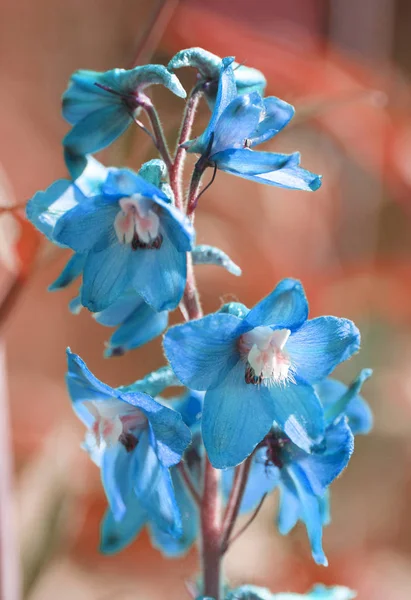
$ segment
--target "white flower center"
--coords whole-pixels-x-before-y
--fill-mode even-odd
[[[281,329],[273,331],[270,327],[260,326],[241,336],[239,346],[241,357],[247,362],[245,378],[247,383],[262,383],[266,384],[277,383],[282,383],[293,378],[290,372],[291,362],[285,348],[286,343],[291,333],[290,329]]]
[[[117,214],[114,221],[114,228],[118,239],[121,244],[131,244],[133,249],[142,248],[157,248],[161,246],[161,234],[159,234],[160,219],[156,213],[152,210],[153,204],[151,200],[139,194],[136,194],[130,197],[120,198],[119,203],[121,209]]]
[[[131,450],[138,444],[138,435],[147,426],[147,418],[140,410],[123,402],[114,399],[111,401],[107,400],[103,401],[92,401],[86,404],[88,409],[95,419],[90,431],[94,439],[95,444],[98,449],[105,447],[111,447],[120,441],[125,446],[127,450]]]

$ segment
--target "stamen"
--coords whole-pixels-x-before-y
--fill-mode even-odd
[[[245,380],[247,384],[259,385],[259,384],[270,385],[274,383],[284,383],[289,380],[293,380],[290,372],[291,362],[287,353],[284,349],[291,332],[287,329],[273,330],[270,327],[262,326],[255,328],[241,337],[239,343],[239,349],[242,357],[246,364],[245,375]]]
[[[132,250],[143,249],[159,249],[163,241],[163,236],[159,233],[160,223],[159,215],[153,210],[154,206],[151,200],[138,194],[136,194],[128,198],[122,198],[119,202],[121,210],[117,214],[114,221],[114,226],[117,237],[121,244],[131,244]]]

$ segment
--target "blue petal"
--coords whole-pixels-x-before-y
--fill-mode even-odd
[[[249,139],[250,146],[252,147],[269,140],[287,125],[294,115],[295,111],[293,106],[278,98],[274,97],[268,97],[263,100],[265,112],[262,119]]]
[[[60,243],[68,246],[77,252],[86,252],[99,245],[99,249],[103,249],[105,244],[111,239],[112,243],[118,243],[114,230],[114,221],[117,214],[120,210],[119,204],[108,202],[100,197],[87,199],[87,201],[77,205],[63,215],[56,224],[54,231],[54,237]]]
[[[123,517],[119,522],[115,520],[112,511],[108,509],[103,519],[101,526],[100,550],[105,554],[114,554],[120,551],[130,544],[138,535],[146,523],[147,519],[147,512],[144,510],[133,492],[127,498],[126,507],[126,511]]]
[[[308,452],[317,443],[321,440],[324,434],[324,418],[322,405],[312,386],[299,381],[296,384],[292,383],[288,383],[283,387],[275,385],[268,389],[273,407],[272,412],[273,419],[278,425],[298,447]]]
[[[315,383],[330,374],[338,364],[349,358],[360,348],[360,333],[352,321],[329,316],[308,320],[299,330],[292,334],[287,342],[286,348],[290,356],[293,370],[296,375],[311,383]]]
[[[268,388],[245,383],[244,376],[245,367],[241,359],[219,385],[207,391],[204,400],[202,423],[202,431],[204,444],[210,460],[214,467],[221,469],[235,466],[247,458],[271,428],[276,410]]]
[[[69,150],[75,154],[82,155],[91,154],[99,151],[108,146],[124,132],[133,121],[132,117],[124,104],[120,103],[115,103],[104,107],[90,113],[75,125],[63,140],[63,146],[69,148]]]
[[[216,102],[208,126],[202,135],[197,139],[187,145],[187,152],[203,153],[208,148],[211,137],[214,132],[215,126],[218,120],[227,106],[236,98],[237,94],[235,79],[232,66],[233,58],[227,57],[222,60]]]
[[[99,252],[92,252],[88,254],[83,272],[83,283],[81,293],[82,304],[93,312],[99,312],[105,309],[117,300],[129,286],[130,282],[129,269],[129,262],[132,255],[133,251],[129,245],[124,245],[116,244]]]
[[[138,294],[157,311],[173,310],[177,307],[183,295],[186,283],[186,254],[177,250],[164,229],[162,229],[163,241],[160,249],[138,249],[131,258],[128,274],[130,283]]]
[[[135,452],[136,456],[136,467],[134,475],[134,490],[143,508],[146,509],[150,520],[157,524],[157,526],[167,533],[176,537],[181,536],[182,532],[181,518],[175,497],[174,491],[169,470],[160,463],[154,450],[150,444],[147,432],[144,432],[141,436]]]
[[[150,528],[152,544],[162,552],[164,556],[171,558],[180,557],[186,554],[196,540],[199,529],[199,516],[197,507],[182,481],[180,476],[174,468],[172,471],[172,477],[177,503],[181,514],[182,530],[182,535],[176,538],[166,533],[159,528],[155,522],[150,524]]]
[[[308,316],[308,303],[302,286],[300,282],[294,279],[283,279],[269,295],[258,303],[247,315],[244,320],[244,324],[252,328],[260,326],[276,326],[293,330],[301,326],[306,320]]]
[[[83,403],[95,400],[99,401],[106,400],[112,400],[116,395],[115,391],[110,387],[99,380],[91,373],[82,359],[67,348],[67,352],[68,371],[66,377],[66,381],[69,393],[72,400],[74,409],[88,428],[94,423],[94,418],[88,410],[84,407]]]
[[[200,423],[203,407],[204,393],[190,390],[180,398],[173,401],[172,405],[174,409],[180,413],[185,424],[191,428],[195,428]]]
[[[241,505],[241,513],[248,512],[254,510],[262,499],[263,495],[269,493],[275,489],[279,483],[280,479],[280,472],[278,468],[272,465],[268,465],[266,459],[266,452],[263,447],[255,453]],[[232,485],[234,477],[234,469],[225,469],[222,474],[222,483],[223,495],[228,498]]]
[[[78,188],[66,180],[58,180],[51,185],[46,191],[38,191],[28,202],[26,208],[26,215],[28,220],[42,233],[50,240],[54,242],[54,232],[56,224],[63,215],[78,204],[87,200]]]
[[[299,499],[296,493],[294,485],[285,472],[285,477],[283,477],[279,489],[280,493],[279,498],[279,504],[277,522],[278,529],[281,535],[287,535],[294,528],[301,516],[300,503]]]
[[[261,96],[256,92],[240,96],[234,99],[225,109],[222,113],[215,126],[212,147],[210,154],[216,153],[228,148],[243,148],[246,140],[257,127],[263,107],[263,102]]]
[[[283,480],[288,482],[289,487],[294,486],[297,495],[300,503],[300,517],[303,521],[306,527],[311,547],[312,555],[316,563],[325,566],[329,565],[327,559],[323,551],[322,544],[322,517],[319,505],[318,498],[313,494],[303,471],[296,464],[286,470],[288,471],[282,473]]]
[[[241,320],[230,314],[211,314],[199,320],[176,326],[169,329],[164,338],[164,348],[167,358],[178,378],[189,388],[201,391],[217,385],[238,361],[238,352],[236,348],[236,340],[238,336],[238,328],[241,324]]]
[[[149,421],[152,434],[152,443],[155,449],[158,458],[165,467],[170,467],[178,463],[181,459],[181,457],[191,440],[191,434],[189,429],[184,423],[181,416],[178,412],[167,407],[156,401],[147,394],[140,392],[131,392],[127,393],[122,393],[118,396],[121,400],[139,408],[147,417]]]
[[[63,270],[57,278],[49,287],[49,291],[53,291],[62,289],[66,287],[72,283],[78,277],[79,277],[83,269],[86,257],[87,256],[83,254],[75,253],[69,260]]]
[[[347,416],[349,425],[354,435],[361,434],[367,434],[371,430],[373,423],[373,418],[371,410],[367,403],[359,394],[363,384],[372,374],[372,369],[363,369],[358,376],[349,387],[336,380],[330,379],[324,379],[315,386],[325,409],[325,416],[328,423],[332,423],[336,419],[343,414]]]
[[[140,194],[147,198],[151,198],[154,203],[158,203],[163,208],[165,204],[165,210],[168,210],[170,205],[167,197],[160,189],[131,170],[123,168],[124,169],[111,169],[102,189],[104,196],[113,200],[117,200],[126,196],[131,196],[135,194]]]
[[[76,178],[75,184],[80,190],[87,197],[100,195],[102,186],[108,175],[109,170],[92,156],[85,157],[86,163],[85,168],[80,177]]]
[[[321,177],[306,170],[299,167],[299,152],[289,155],[265,152],[257,152],[247,148],[242,149],[237,149],[225,150],[212,156],[213,161],[219,169],[223,170],[235,175],[261,183],[278,186],[283,188],[310,191],[316,191],[321,185]]]
[[[106,357],[115,356],[144,345],[158,336],[167,328],[168,322],[168,311],[156,312],[147,304],[144,301],[121,325],[113,334],[110,339],[105,354]]]
[[[298,460],[299,467],[303,470],[313,492],[318,496],[323,496],[327,488],[336,477],[338,477],[347,465],[354,449],[354,439],[349,426],[344,420],[340,420],[336,425],[331,425],[326,431],[324,443],[325,449],[309,454],[301,455]]]
[[[323,526],[327,526],[331,523],[330,500],[330,491],[331,490],[327,489],[324,494],[320,499],[319,497],[319,503],[321,515]]]
[[[132,291],[126,293],[120,298],[106,309],[93,315],[96,321],[104,326],[113,327],[117,326],[121,324],[138,309],[145,304],[144,300],[139,295]]]
[[[115,521],[121,521],[124,517],[126,513],[126,502],[132,490],[134,470],[135,472],[136,452],[127,452],[126,448],[119,442],[113,446],[106,448],[102,457],[101,472],[102,481],[106,496]]]

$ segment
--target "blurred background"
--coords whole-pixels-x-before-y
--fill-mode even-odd
[[[365,600],[403,600],[411,598],[411,285],[411,3],[407,0],[159,0],[18,0],[0,0],[0,262],[0,327],[0,469],[1,558],[7,569],[3,573],[3,600],[47,600],[53,598],[82,600],[188,598],[183,583],[196,572],[197,558],[194,550],[182,561],[167,561],[150,546],[146,533],[116,558],[98,554],[99,523],[106,507],[97,471],[79,448],[83,430],[71,410],[64,383],[66,345],[82,356],[95,374],[113,386],[131,382],[160,365],[160,339],[121,358],[103,359],[104,342],[111,332],[97,324],[85,310],[75,318],[66,308],[76,289],[51,294],[45,290],[64,265],[68,255],[42,241],[18,212],[3,211],[10,204],[24,204],[37,190],[66,175],[60,143],[68,127],[60,115],[60,99],[71,73],[78,68],[101,70],[133,66],[135,60],[166,63],[177,50],[199,45],[221,56],[235,55],[238,62],[262,69],[268,81],[268,92],[296,105],[296,119],[266,148],[282,152],[301,151],[305,168],[323,174],[323,187],[313,195],[262,186],[222,173],[201,200],[197,218],[198,242],[220,246],[244,271],[238,279],[215,267],[198,267],[198,279],[206,312],[218,309],[222,302],[237,299],[251,306],[286,275],[302,279],[310,301],[311,315],[331,314],[353,318],[363,334],[362,351],[336,374],[347,383],[362,367],[373,367],[374,375],[362,391],[375,413],[375,429],[369,437],[356,439],[356,450],[348,469],[332,487],[332,523],[324,533],[324,547],[330,563],[328,570],[314,565],[303,526],[282,540],[274,527],[275,498],[268,501],[258,519],[230,551],[226,572],[234,585],[245,582],[268,586],[274,591],[305,591],[315,582],[349,585]],[[150,141],[141,131],[131,130],[98,158],[135,167],[154,156]],[[177,134],[183,103],[165,90],[153,90],[169,139]],[[195,126],[199,134],[208,120],[208,108],[202,104]],[[187,89],[195,82],[193,70],[178,73]],[[20,581],[20,596],[12,591]]]

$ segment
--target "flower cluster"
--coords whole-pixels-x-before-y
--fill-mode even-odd
[[[322,545],[322,528],[330,522],[329,486],[348,464],[354,448],[354,435],[367,433],[373,424],[370,409],[359,393],[371,370],[363,370],[349,387],[329,377],[336,367],[359,350],[360,332],[350,320],[329,316],[308,319],[308,303],[300,281],[284,278],[269,295],[250,309],[235,301],[203,317],[192,265],[215,264],[238,276],[242,271],[222,250],[203,244],[196,247],[193,221],[204,171],[209,167],[265,184],[313,192],[321,186],[321,177],[301,168],[299,152],[288,155],[253,149],[281,132],[294,115],[294,107],[281,99],[264,96],[265,78],[258,70],[236,64],[232,57],[222,59],[197,47],[179,52],[167,65],[144,65],[130,70],[116,69],[104,73],[77,71],[63,97],[63,116],[73,126],[63,141],[65,159],[71,179],[55,181],[46,191],[37,192],[27,205],[27,217],[54,245],[73,251],[68,263],[49,289],[57,291],[79,280],[79,289],[69,306],[73,314],[86,307],[100,324],[116,328],[107,345],[105,356],[118,356],[143,345],[164,332],[164,353],[169,364],[130,385],[112,388],[95,377],[77,355],[68,350],[67,386],[75,412],[87,428],[83,446],[98,467],[109,506],[101,527],[101,551],[111,554],[124,549],[147,525],[154,546],[170,557],[183,555],[200,538],[204,547],[204,582],[194,594],[221,600],[221,584],[218,564],[234,539],[233,530],[238,513],[257,513],[267,494],[278,490],[280,498],[277,521],[280,534],[287,534],[300,519],[305,524],[315,562],[327,565]],[[183,99],[187,94],[174,72],[183,67],[197,68],[197,82],[188,96],[180,137],[172,157],[156,111],[146,89],[158,83]],[[133,122],[151,136],[161,157],[143,164],[137,173],[128,168],[102,166],[92,155],[115,141]],[[227,592],[226,600],[283,600],[303,597],[297,594],[274,595],[261,588],[246,586]],[[189,140],[196,104],[203,95],[212,113],[203,135]],[[339,600],[354,598],[348,588],[316,586],[305,598]],[[186,200],[182,199],[181,173],[186,153],[198,154]],[[217,529],[208,525],[222,519],[214,513],[219,493],[226,505],[225,519]],[[186,322],[168,328],[169,313],[179,307]],[[178,397],[169,398],[168,387],[183,387]],[[141,112],[149,119],[151,132],[138,120]],[[213,569],[207,569],[207,560],[215,561]]]

